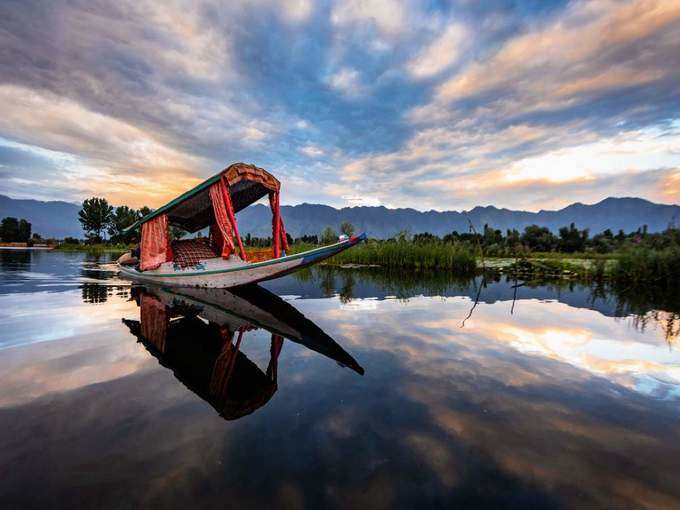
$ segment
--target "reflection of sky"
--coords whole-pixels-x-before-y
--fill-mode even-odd
[[[409,335],[429,345],[434,356],[457,345],[464,345],[466,350],[483,346],[485,350],[511,348],[528,356],[539,356],[568,364],[594,375],[599,375],[624,386],[663,396],[669,385],[680,385],[680,353],[667,345],[662,330],[653,328],[644,332],[631,328],[628,321],[612,319],[592,310],[574,308],[561,303],[530,300],[516,302],[514,315],[510,315],[509,303],[479,304],[463,329],[461,324],[471,305],[466,298],[411,298],[407,303],[394,300],[353,300],[349,305],[329,306],[326,316],[339,318],[349,311],[360,310],[363,316],[354,323],[343,323],[339,326],[350,342],[357,337],[362,342],[362,329],[370,324],[380,324],[379,342],[371,344],[373,348],[404,350],[404,354],[416,357],[426,356],[428,352],[410,352],[410,345],[396,346],[389,339],[404,333],[404,326]],[[403,318],[398,322],[391,319],[397,315]],[[675,395],[676,391],[670,391],[667,396]],[[649,381],[659,381],[656,386]]]
[[[525,508],[580,507],[673,507],[680,503],[676,467],[680,452],[675,436],[680,418],[677,407],[680,358],[654,327],[640,332],[628,321],[562,303],[527,299],[516,302],[513,316],[510,301],[480,302],[464,327],[460,327],[472,304],[468,297],[413,297],[409,299],[290,299],[291,303],[353,355],[367,371],[363,378],[298,344],[285,341],[278,367],[278,390],[267,405],[242,419],[228,423],[147,353],[119,320],[140,318],[135,302],[113,292],[101,303],[84,303],[80,290],[0,295],[2,340],[12,345],[0,350],[0,465],[15,466],[0,479],[0,500],[45,507],[58,492],[60,505],[212,506],[232,500],[245,508],[282,505],[316,507],[512,506]],[[268,334],[258,330],[247,334],[242,350],[263,369],[269,357]],[[33,489],[36,477],[44,482]]]

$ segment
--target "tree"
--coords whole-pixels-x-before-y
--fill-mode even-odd
[[[120,206],[115,208],[111,216],[107,229],[111,240],[115,242],[133,242],[136,237],[136,232],[125,232],[125,229],[137,221],[140,217],[140,213],[137,211],[126,206]]]
[[[557,239],[550,231],[547,227],[540,227],[537,225],[531,225],[526,227],[520,239],[523,244],[532,250],[544,252],[550,251],[555,247]]]
[[[349,237],[353,235],[355,231],[355,227],[349,222],[346,221],[341,223],[340,229],[341,233]]]
[[[324,228],[321,234],[321,244],[329,244],[337,242],[338,236],[336,232],[329,226]]]
[[[24,219],[20,219],[18,226],[18,236],[17,240],[20,242],[28,242],[31,237],[31,227],[32,227],[31,223]]]
[[[0,239],[6,242],[28,242],[31,238],[31,223],[24,219],[19,220],[14,217],[4,217],[0,225]]]
[[[572,221],[569,228],[565,227],[560,228],[559,232],[560,236],[560,250],[567,253],[580,252],[584,251],[586,243],[588,239],[589,233],[588,229],[581,230],[577,229]]]
[[[79,220],[86,235],[91,241],[102,241],[102,233],[111,221],[113,209],[104,198],[93,197],[84,201],[82,208],[79,212]]]
[[[516,246],[520,244],[521,238],[519,231],[516,229],[507,229],[506,234],[506,239],[505,241],[507,246],[514,249]]]
[[[494,244],[500,244],[503,240],[503,236],[501,230],[494,229],[487,224],[484,225],[483,242],[485,246],[490,246]]]
[[[13,217],[4,217],[0,225],[0,237],[2,241],[9,242],[16,242],[18,238],[19,228],[19,222],[17,218]]]

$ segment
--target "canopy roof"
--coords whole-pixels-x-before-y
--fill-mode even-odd
[[[137,228],[144,223],[162,214],[167,214],[169,224],[181,228],[186,231],[192,233],[210,225],[213,219],[213,211],[209,191],[211,185],[217,182],[223,175],[229,186],[234,214],[265,196],[272,191],[279,191],[280,183],[275,177],[265,170],[250,164],[240,163],[235,163],[161,207],[145,216],[126,229],[131,230]]]

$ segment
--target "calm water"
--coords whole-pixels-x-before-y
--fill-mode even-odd
[[[316,270],[236,293],[175,292],[138,288],[118,279],[110,261],[77,254],[0,251],[0,508],[138,508],[341,508],[487,507],[500,508],[680,508],[680,365],[677,296],[661,297],[626,288],[618,294],[586,287],[518,286],[510,282],[455,281],[429,275],[416,281],[385,276],[375,271]]]

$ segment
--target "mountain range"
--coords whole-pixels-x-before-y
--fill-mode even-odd
[[[533,212],[502,209],[492,206],[476,207],[468,211],[419,211],[408,208],[391,209],[384,207],[357,207],[337,209],[326,205],[304,203],[293,206],[282,206],[281,211],[287,231],[294,237],[318,234],[328,225],[338,231],[340,223],[347,221],[353,224],[358,232],[366,231],[370,237],[381,238],[391,237],[403,230],[407,230],[411,233],[428,232],[441,236],[453,231],[468,232],[470,221],[479,232],[485,224],[503,230],[515,228],[521,231],[527,226],[534,224],[547,227],[555,232],[561,227],[573,222],[580,228],[589,228],[592,234],[600,232],[608,228],[615,232],[621,229],[627,232],[635,230],[644,225],[652,232],[664,230],[669,224],[680,225],[680,206],[659,204],[638,198],[610,198],[591,205],[576,203],[559,210],[544,210]],[[44,237],[83,237],[77,214],[81,205],[59,201],[46,202],[27,199],[14,199],[0,194],[0,219],[9,216],[26,219],[32,223],[32,229]],[[239,229],[243,236],[247,233],[262,237],[271,235],[271,214],[268,206],[256,204],[238,213]]]

